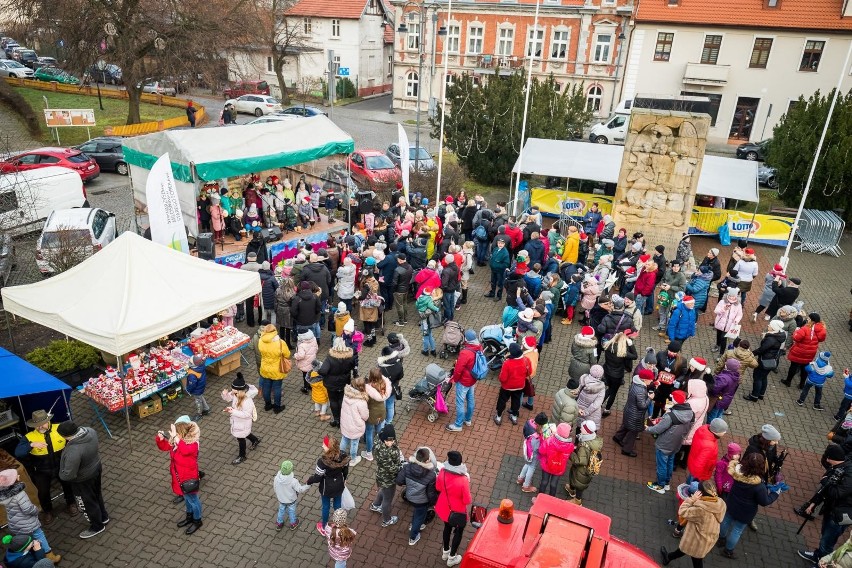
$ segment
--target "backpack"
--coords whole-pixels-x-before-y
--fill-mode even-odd
[[[480,224],[473,232],[473,236],[477,239],[481,241],[488,241],[488,232],[484,226],[484,225]]]
[[[595,476],[600,473],[602,465],[602,459],[601,455],[599,451],[590,449],[590,454],[589,463],[587,468],[590,476]]]
[[[564,451],[548,451],[546,460],[547,470],[555,472],[564,472],[567,466],[567,457]]]
[[[473,352],[475,357],[474,364],[471,370],[472,377],[477,380],[483,380],[487,375],[489,370],[487,361],[482,351],[475,351],[469,348],[469,351]]]

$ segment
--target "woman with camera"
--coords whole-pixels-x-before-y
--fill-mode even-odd
[[[191,421],[188,416],[181,416],[171,425],[169,435],[161,431],[157,433],[155,441],[160,450],[169,452],[170,458],[170,470],[172,491],[178,496],[183,496],[186,509],[186,517],[177,522],[178,528],[186,527],[185,534],[190,535],[197,531],[202,525],[202,508],[199,495],[199,489],[200,481],[198,463],[200,430],[197,424]]]

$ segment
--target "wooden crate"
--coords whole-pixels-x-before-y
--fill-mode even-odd
[[[217,376],[221,376],[240,368],[240,352],[238,351],[221,359],[218,361],[207,367],[207,372]]]
[[[154,397],[141,400],[135,404],[135,411],[139,418],[143,418],[161,412],[163,408],[161,400],[158,396],[154,396]]]

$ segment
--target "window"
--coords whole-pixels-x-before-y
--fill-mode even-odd
[[[716,65],[722,40],[722,35],[705,35],[704,46],[702,51],[700,63],[703,64]]]
[[[29,154],[21,157],[17,160],[17,163],[25,165],[38,163],[39,159],[39,154]]]
[[[526,56],[540,58],[542,54],[544,39],[544,29],[540,28],[538,29],[530,27],[528,30]]]
[[[773,38],[755,38],[753,48],[750,59],[749,66],[751,68],[765,69],[767,66],[768,59],[773,42]]]
[[[98,239],[100,238],[107,224],[109,218],[107,214],[102,209],[96,212],[94,217],[92,221],[92,230],[95,238]]]
[[[459,53],[460,47],[460,25],[449,25],[448,27],[446,39],[447,43],[447,49],[448,53]]]
[[[825,41],[807,40],[805,44],[799,71],[817,72],[822,53],[825,45]]]
[[[334,72],[336,76],[339,72],[339,71],[341,64],[341,57],[336,55],[333,58],[333,60]]]
[[[712,127],[716,125],[716,123],[721,103],[722,95],[704,92],[682,91],[680,94],[684,96],[692,96],[705,97],[710,100],[709,106],[707,111],[711,118],[710,126]]]
[[[412,71],[407,74],[406,79],[406,96],[411,97],[417,97],[419,90],[419,77],[417,73]]]
[[[420,46],[420,22],[411,22],[406,26],[408,27],[407,40],[407,48],[410,50],[419,50]]]
[[[331,19],[331,37],[336,38],[340,37],[340,19]]]
[[[587,105],[587,110],[595,113],[599,111],[601,106],[603,91],[602,87],[598,85],[595,85],[590,88],[588,92],[586,101]]]
[[[454,85],[455,83],[455,77],[452,73],[448,73],[445,78],[446,82],[446,87],[448,88]]]
[[[566,59],[567,55],[569,36],[569,31],[565,30],[560,30],[555,32],[554,30],[551,45],[551,59]]]
[[[312,22],[311,18],[307,17],[303,19],[303,28],[304,34],[311,34],[312,32]]]
[[[669,61],[674,37],[674,33],[666,32],[659,32],[657,38],[654,55],[654,61]]]
[[[497,55],[504,56],[509,56],[513,54],[514,33],[514,28],[503,27],[498,30]]]
[[[484,33],[484,27],[480,26],[471,26],[468,31],[468,44],[467,53],[474,54],[482,54]]]
[[[387,75],[392,77],[393,73],[393,62],[394,64],[393,54],[388,55],[387,66]]]
[[[273,70],[273,59],[270,55],[267,58],[267,72],[272,72]]]
[[[593,60],[596,63],[608,63],[610,59],[610,54],[612,39],[612,34],[598,34],[596,37]]]

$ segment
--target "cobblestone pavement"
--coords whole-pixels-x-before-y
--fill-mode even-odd
[[[46,532],[66,568],[153,565],[167,567],[329,566],[325,544],[313,527],[319,518],[319,499],[313,487],[298,505],[302,525],[295,531],[275,532],[272,478],[281,459],[292,459],[297,477],[303,480],[310,474],[324,435],[336,431],[312,418],[309,398],[298,393],[299,382],[294,371],[284,384],[285,411],[279,415],[261,412],[253,431],[264,441],[242,466],[229,465],[237,451],[218,393],[234,376],[209,377],[208,397],[214,412],[202,420],[201,463],[207,474],[203,484],[204,527],[189,538],[173,524],[183,515],[183,507],[171,504],[167,456],[154,448],[154,434],[180,414],[191,413],[191,402],[185,398],[168,405],[163,412],[141,420],[132,416],[129,434],[122,415],[106,417],[116,439],[108,439],[84,398],[75,392],[71,405],[77,420],[98,430],[104,464],[104,492],[112,520],[106,532],[87,542],[76,536],[84,528],[82,520],[61,516]],[[809,496],[820,471],[818,460],[842,392],[842,383],[835,378],[826,388],[824,404],[829,411],[821,413],[794,405],[795,390],[778,385],[788,365],[782,362],[780,375],[773,375],[766,402],[750,405],[737,396],[728,419],[733,439],[742,443],[766,421],[775,424],[783,434],[782,445],[791,451],[784,470],[792,490],[758,515],[759,532],[746,531],[738,548],[741,560],[734,564],[711,551],[707,566],[745,565],[776,568],[803,566],[794,551],[804,545],[815,546],[819,528],[812,522],[800,537],[795,534],[798,520],[791,511]],[[521,467],[521,429],[505,423],[499,428],[491,420],[497,392],[496,376],[478,384],[474,426],[458,434],[443,430],[448,418],[442,416],[435,425],[427,422],[425,406],[406,412],[404,403],[398,403],[395,423],[403,450],[409,456],[418,445],[429,444],[441,460],[449,449],[460,449],[470,469],[474,501],[492,506],[509,496],[521,510],[530,507],[530,495],[521,493],[514,480]],[[612,532],[653,554],[660,546],[677,547],[666,521],[675,514],[675,496],[654,494],[642,486],[654,476],[653,440],[643,435],[634,460],[614,451],[610,439],[620,420],[620,411],[604,420],[602,435],[605,441],[603,471],[585,494],[585,505],[613,517]],[[418,545],[408,548],[406,527],[411,517],[410,507],[397,498],[393,508],[401,523],[383,530],[368,504],[374,492],[375,465],[364,461],[352,470],[349,483],[358,505],[351,522],[359,534],[351,566],[440,566],[440,522],[428,527]],[[793,252],[790,273],[802,276],[806,309],[820,311],[829,329],[825,347],[832,351],[835,368],[841,369],[852,361],[852,336],[846,327],[849,304],[848,259]],[[536,411],[550,411],[551,397],[567,380],[566,355],[577,326],[556,325],[553,342],[543,351],[537,382]],[[504,304],[483,299],[488,270],[478,269],[471,283],[470,301],[457,316],[459,323],[476,329],[497,321]],[[411,322],[403,331],[414,349],[405,364],[404,394],[422,376],[426,365],[435,360],[420,356],[417,329]],[[702,317],[698,336],[686,342],[685,352],[710,358],[714,335],[707,316]],[[665,348],[647,320],[638,344],[642,347]],[[758,246],[761,271],[776,261],[781,249]],[[375,360],[380,345],[360,354],[364,372]],[[744,336],[755,340],[765,323],[744,323]],[[692,239],[698,259],[715,241]],[[242,367],[248,381],[257,382],[253,363]],[[321,355],[329,348],[329,335],[323,331]],[[752,291],[746,306],[751,310],[760,292]],[[622,389],[615,409],[622,406],[626,389]],[[682,481],[685,473],[677,470],[674,483]],[[437,361],[448,370],[453,361]],[[462,547],[474,533],[468,528]],[[522,409],[524,420],[533,414]],[[842,245],[852,245],[848,236]]]

